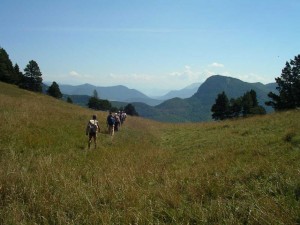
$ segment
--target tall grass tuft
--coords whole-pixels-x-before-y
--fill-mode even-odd
[[[295,129],[291,129],[292,128],[288,129],[288,130],[284,135],[283,140],[286,142],[291,142],[294,136],[295,138],[296,134],[297,134]]]

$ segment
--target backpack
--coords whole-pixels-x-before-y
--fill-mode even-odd
[[[94,122],[93,124],[90,120],[89,125],[89,132],[92,133],[96,133],[98,129],[98,127],[95,121]]]
[[[111,126],[115,124],[115,118],[114,120],[113,116],[109,116],[107,120],[108,124]]]

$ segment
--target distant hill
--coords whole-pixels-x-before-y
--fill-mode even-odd
[[[264,85],[270,90],[273,92],[278,92],[276,88],[278,86],[277,83],[271,83]]]
[[[134,102],[139,102],[147,104],[151,106],[155,106],[161,104],[163,101],[177,97],[182,98],[188,98],[192,96],[192,95],[196,93],[201,83],[194,83],[184,88],[179,90],[173,90],[163,96],[150,98],[150,97],[134,89],[130,89],[126,87],[121,85],[108,87],[102,87],[96,86],[89,84],[85,84],[76,86],[70,85],[61,85],[59,86],[62,93],[68,95],[76,95],[74,96],[84,95],[91,96],[94,90],[96,90],[101,99],[107,99],[111,101]]]
[[[257,97],[259,104],[266,108],[267,112],[271,112],[272,108],[265,106],[264,102],[269,100],[267,95],[270,91],[274,91],[275,85],[271,84],[265,85],[261,83],[247,83],[235,78],[218,75],[210,77],[200,86],[195,94],[191,97],[186,99],[176,98],[171,99],[164,102],[154,107],[158,110],[158,115],[169,115],[160,121],[165,121],[174,122],[174,118],[176,118],[178,122],[184,122],[207,121],[211,120],[211,107],[215,102],[216,96],[224,90],[229,99],[230,98],[236,98],[241,96],[248,91],[252,89],[256,91]],[[152,114],[144,113],[141,111],[140,115],[148,118],[155,119],[158,117],[161,117],[154,113],[157,111],[152,111]]]
[[[216,76],[209,77],[199,88],[195,95],[191,97],[193,100],[197,99],[201,99],[201,102],[209,104],[214,103],[216,98],[218,94],[224,91],[229,98],[236,98],[243,95],[246,92],[252,89],[256,91],[257,97],[260,104],[264,106],[264,102],[268,99],[267,95],[270,91],[274,91],[273,85],[265,85],[261,83],[248,83],[235,78],[218,75],[214,75]]]
[[[142,102],[152,106],[160,104],[163,100],[159,100],[153,99],[138,91],[134,89],[130,89],[126,87],[121,85],[108,87],[102,87],[96,86],[89,84],[85,84],[76,86],[70,85],[59,85],[60,89],[63,94],[72,95],[85,95],[92,96],[95,89],[101,99],[106,99],[111,101],[134,102]]]
[[[198,89],[201,84],[202,83],[194,83],[182,89],[178,90],[173,90],[169,92],[165,95],[160,97],[157,99],[166,100],[178,97],[179,98],[188,98],[190,97],[197,92]]]
[[[252,89],[256,91],[258,101],[269,113],[274,110],[270,107],[265,106],[264,102],[269,101],[268,95],[269,91],[276,92],[276,83],[265,84],[259,83],[248,83],[235,78],[219,75],[209,77],[203,84],[198,87],[196,92],[190,98],[172,98],[165,101],[152,99],[134,89],[129,89],[123,86],[105,87],[98,87],[88,84],[81,85],[77,86],[65,85],[60,86],[61,91],[65,94],[70,93],[64,97],[70,96],[74,103],[85,107],[91,94],[96,90],[101,98],[111,100],[113,106],[119,107],[124,106],[130,102],[134,105],[140,116],[158,121],[171,122],[186,122],[209,121],[211,120],[211,106],[213,105],[218,94],[224,91],[229,98],[236,98],[241,96]],[[197,84],[193,86],[184,88],[185,89],[193,90]],[[79,93],[79,94],[74,95],[74,93]],[[86,93],[85,95],[80,93]]]
[[[149,106],[155,106],[161,104],[163,101],[177,97],[183,98],[187,98],[192,96],[196,92],[200,85],[200,83],[195,83],[180,90],[171,91],[167,94],[163,96],[155,98],[151,98],[138,91],[134,89],[130,89],[124,86],[100,87],[94,86],[89,84],[85,84],[76,86],[68,85],[59,85],[60,89],[63,94],[63,98],[65,99],[70,96],[74,103],[82,106],[86,106],[88,101],[94,90],[96,90],[100,98],[115,102],[116,107],[120,104],[124,106],[129,103],[134,103],[138,105],[137,103],[141,103],[140,106],[146,104]],[[43,83],[43,93],[46,93],[46,90],[50,87]],[[144,107],[137,107],[144,111],[148,111],[141,109]],[[119,102],[117,105],[116,102]]]

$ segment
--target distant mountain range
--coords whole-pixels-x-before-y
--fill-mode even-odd
[[[194,83],[182,89],[178,90],[173,90],[169,92],[165,95],[160,97],[157,97],[157,99],[164,100],[166,100],[178,97],[181,98],[188,98],[190,97],[197,92],[198,89],[201,84],[202,83]]]
[[[257,97],[259,104],[266,108],[267,112],[271,112],[272,108],[265,106],[264,102],[268,101],[269,99],[267,95],[270,91],[277,92],[276,88],[277,84],[275,83],[266,84],[258,83],[248,83],[235,78],[219,75],[209,77],[204,83],[196,83],[180,90],[172,91],[167,94],[156,99],[148,97],[148,96],[134,89],[130,89],[124,86],[100,87],[88,84],[78,85],[79,86],[65,85],[61,85],[59,86],[62,93],[66,96],[70,96],[75,104],[86,106],[89,99],[93,94],[94,90],[96,90],[100,98],[110,100],[114,106],[119,107],[132,103],[135,107],[140,116],[160,121],[169,122],[183,122],[206,121],[211,120],[211,107],[215,102],[217,95],[224,91],[229,98],[236,98],[241,96],[252,89],[256,91]]]
[[[271,112],[273,108],[266,107],[264,103],[269,100],[268,95],[269,91],[276,92],[276,84],[274,83],[265,85],[261,83],[247,83],[235,78],[218,75],[210,77],[199,87],[197,91],[192,97],[184,99],[178,98],[174,98],[166,101],[152,108],[140,103],[134,103],[134,106],[141,116],[160,121],[175,122],[190,122],[207,121],[211,120],[211,107],[215,102],[217,95],[224,91],[229,98],[236,98],[241,96],[252,89],[256,91],[257,97],[259,104],[266,108],[267,112]]]
[[[69,85],[59,85],[61,92],[68,95],[85,95],[92,96],[95,90],[97,91],[99,98],[104,99],[106,99],[112,101],[134,102],[142,101],[150,105],[156,105],[160,103],[161,103],[161,101],[156,99],[152,99],[141,92],[134,89],[130,89],[126,87],[121,85],[108,87],[102,87],[96,86],[89,84],[84,84],[82,85],[75,86]]]
[[[135,89],[130,89],[126,87],[121,85],[108,87],[102,87],[96,86],[89,84],[85,84],[76,86],[70,85],[59,85],[60,89],[62,93],[73,97],[81,101],[85,98],[79,98],[80,95],[87,96],[92,96],[95,89],[97,91],[98,95],[101,99],[106,99],[110,101],[128,102],[141,102],[151,106],[155,106],[160,104],[165,100],[170,99],[175,97],[186,98],[190,97],[196,92],[200,85],[200,83],[195,83],[180,90],[171,91],[167,94],[161,97],[151,98],[139,91]]]

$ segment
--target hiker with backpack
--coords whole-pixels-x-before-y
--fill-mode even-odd
[[[114,131],[115,121],[114,116],[113,116],[111,111],[110,111],[108,116],[107,117],[107,123],[108,129],[108,133],[112,136],[114,135]]]
[[[91,120],[89,120],[89,121],[86,128],[86,136],[87,134],[89,138],[88,143],[88,149],[90,149],[90,144],[91,146],[92,139],[94,139],[94,143],[95,149],[97,146],[97,132],[100,132],[100,128],[99,123],[97,120],[97,116],[95,115],[93,115]]]
[[[125,112],[123,111],[119,114],[121,114],[120,118],[121,120],[121,124],[123,124],[123,123],[126,119],[127,116]]]
[[[119,113],[115,113],[114,120],[115,118],[115,123],[114,130],[117,131],[119,130],[120,124],[120,118],[118,114]]]

